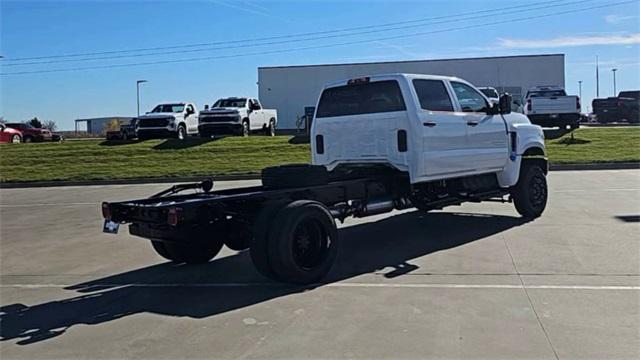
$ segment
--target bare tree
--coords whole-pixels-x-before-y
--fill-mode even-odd
[[[44,120],[46,121],[42,121],[42,128],[47,129],[53,132],[54,131],[57,129],[57,125],[55,121],[51,120]]]

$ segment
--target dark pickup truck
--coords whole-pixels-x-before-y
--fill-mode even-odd
[[[592,103],[593,108],[593,112],[596,116],[599,123],[604,123],[614,122],[624,120],[630,123],[640,123],[640,115],[639,111],[640,107],[640,91],[621,91],[617,97],[594,99]]]
[[[130,124],[125,124],[121,125],[119,130],[113,131],[107,131],[106,136],[107,140],[126,140],[133,139],[137,137],[136,131],[137,119],[135,118],[130,121]]]

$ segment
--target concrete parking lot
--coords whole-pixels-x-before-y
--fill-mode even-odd
[[[134,185],[0,190],[0,358],[5,359],[73,358],[279,358],[397,358],[560,359],[585,358],[608,359],[640,358],[640,170],[556,172],[550,173],[550,203],[542,218],[528,223],[519,218],[511,204],[468,204],[427,214],[405,211],[345,222],[340,231],[342,242],[338,261],[326,283],[306,289],[268,282],[253,269],[248,254],[225,250],[213,262],[198,266],[175,266],[156,256],[147,241],[129,236],[125,227],[117,237],[101,233],[100,202],[145,197],[167,185]],[[216,184],[216,188],[249,184],[250,182]]]

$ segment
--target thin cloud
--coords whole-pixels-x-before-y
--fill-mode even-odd
[[[640,33],[633,33],[635,34],[621,35],[580,36],[576,36],[560,37],[548,39],[519,39],[499,38],[497,47],[504,49],[527,49],[548,48],[571,47],[585,46],[602,45],[627,45],[640,44]]]
[[[638,18],[638,16],[631,15],[627,16],[622,15],[610,14],[611,15],[606,15],[604,18],[607,23],[612,24],[619,24],[619,23]]]

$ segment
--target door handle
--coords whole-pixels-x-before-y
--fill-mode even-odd
[[[423,122],[423,126],[429,127],[433,127],[437,125],[437,123],[435,122]]]
[[[470,126],[474,127],[478,125],[480,123],[477,121],[467,121],[467,125]]]

